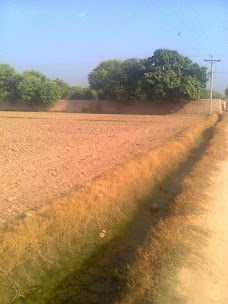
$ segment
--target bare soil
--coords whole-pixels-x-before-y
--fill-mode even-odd
[[[207,246],[202,248],[203,262],[201,266],[196,269],[183,268],[180,274],[180,279],[182,286],[181,292],[185,297],[187,299],[186,304],[214,304],[228,304],[228,227],[227,223],[228,213],[228,160],[227,160],[220,163],[216,172],[213,172],[213,176],[211,178],[211,185],[208,194],[212,199],[209,210],[209,213],[206,213],[202,219],[202,226],[207,229],[210,235]]]
[[[22,218],[44,206],[54,198],[71,190],[87,185],[95,178],[114,168],[130,158],[153,149],[164,143],[183,130],[200,121],[202,117],[198,115],[180,115],[176,114],[160,116],[121,115],[83,114],[20,112],[0,112],[0,194],[0,223],[17,218]]]

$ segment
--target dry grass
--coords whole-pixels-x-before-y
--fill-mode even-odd
[[[58,278],[62,277],[84,261],[92,251],[110,240],[117,235],[121,234],[123,226],[132,219],[140,201],[145,197],[169,174],[182,162],[186,160],[191,149],[197,145],[206,129],[214,126],[218,119],[215,115],[178,136],[170,142],[152,151],[125,164],[116,170],[97,180],[90,187],[78,192],[72,193],[59,199],[50,206],[36,214],[29,217],[19,223],[2,227],[0,234],[1,247],[0,252],[0,303],[22,302],[29,292],[42,292],[42,287],[50,288]],[[174,236],[169,233],[163,243],[169,244],[174,242]],[[181,216],[176,216],[176,226],[183,226]],[[102,229],[107,231],[105,238],[101,239],[99,235]],[[158,250],[157,255],[161,255]]]
[[[151,303],[155,304],[172,303],[185,303],[186,299],[182,297],[178,294],[178,283],[177,276],[180,269],[184,266],[197,268],[198,265],[202,265],[203,253],[202,248],[206,244],[208,237],[208,233],[203,227],[200,216],[208,210],[208,204],[210,204],[210,197],[206,194],[206,190],[210,185],[210,178],[212,173],[216,168],[217,161],[227,158],[225,138],[225,128],[227,125],[227,117],[223,117],[223,120],[216,125],[214,132],[214,136],[202,159],[197,163],[189,176],[184,180],[180,194],[176,198],[170,206],[169,215],[161,220],[148,234],[147,243],[140,248],[137,261],[129,270],[128,276],[129,288],[126,294],[122,295],[122,299],[119,303],[124,304]]]

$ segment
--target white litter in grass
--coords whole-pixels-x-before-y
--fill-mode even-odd
[[[107,231],[103,230],[102,231],[99,235],[100,238],[104,238],[106,234],[106,232]]]

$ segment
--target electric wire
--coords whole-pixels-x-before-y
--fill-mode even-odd
[[[192,4],[191,0],[187,0],[190,8],[191,8],[192,11],[196,21],[201,29],[203,34],[204,34],[204,38],[206,39],[208,44],[211,48],[211,49],[215,55],[217,55],[215,51],[214,45],[213,45],[206,32],[204,28],[202,23],[201,22],[195,9]]]
[[[181,0],[179,4],[177,2],[175,6],[172,1],[167,1],[166,3],[166,7],[165,11],[161,9],[160,5],[156,5],[156,10],[160,11],[161,15],[167,20],[168,18],[169,22],[169,26],[167,28],[171,34],[175,33],[175,37],[179,36],[178,37],[175,42],[178,48],[178,50],[180,53],[183,46],[183,39],[186,38],[185,32],[190,31],[196,38],[196,32],[191,23],[185,21],[185,18],[181,17],[183,16],[185,11],[186,11],[185,3]],[[194,54],[197,54],[201,51],[198,47],[198,43],[194,43],[193,45],[192,43],[192,49],[194,52]]]

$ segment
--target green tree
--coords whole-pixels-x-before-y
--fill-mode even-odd
[[[17,98],[18,96],[18,85],[21,80],[21,77],[16,71],[13,67],[8,64],[0,64],[0,99],[10,99]]]
[[[26,75],[20,83],[19,82],[18,88],[20,92],[20,96],[22,100],[27,102],[30,103],[39,103],[40,99],[40,90],[42,82],[41,78],[34,76],[32,76]]]
[[[59,99],[61,96],[61,89],[54,81],[48,80],[41,80],[45,78],[34,76],[26,75],[20,83],[19,86],[20,96],[22,100],[27,102],[31,104],[42,104],[48,106],[52,105],[54,100]]]
[[[114,60],[109,60],[103,61],[90,73],[88,77],[90,88],[98,92],[99,98],[122,100],[124,93],[124,83],[125,79],[123,69],[123,60],[112,59]]]
[[[18,89],[20,93],[20,97],[22,100],[32,104],[35,104],[42,103],[40,96],[40,90],[42,83],[43,83],[48,80],[46,76],[40,72],[35,70],[25,70],[22,75],[22,79],[18,86]]]
[[[164,49],[160,49],[155,51],[152,57],[147,58],[144,62],[146,67],[146,71],[144,75],[145,79],[145,89],[147,94],[147,98],[158,99],[168,98],[169,99],[185,99],[194,100],[200,97],[202,90],[206,88],[207,78],[206,67],[201,67],[197,64],[192,62],[189,58],[181,55],[176,51]]]
[[[83,88],[80,86],[72,86],[69,91],[70,97],[69,95],[69,99],[74,100],[79,100],[83,99]]]
[[[69,99],[74,100],[96,100],[98,98],[97,93],[96,91],[90,88],[86,87],[76,86],[72,86],[70,89],[70,94]]]
[[[174,99],[178,100],[181,99],[194,100],[199,98],[206,86],[207,80],[207,76],[206,67],[201,67],[197,64],[192,62],[189,58],[181,55],[176,51],[164,49],[159,49],[154,52],[153,56],[146,59],[140,60],[135,58],[126,60],[107,60],[100,63],[88,76],[90,87],[98,92],[100,98],[113,99],[117,100],[146,99],[151,100]]]
[[[98,99],[98,95],[96,91],[90,88],[86,87],[87,88],[83,88],[83,92],[82,99],[87,100],[96,100]]]
[[[53,105],[53,102],[61,97],[61,89],[56,82],[50,80],[46,80],[40,85],[39,90],[39,101],[47,106],[49,106]]]
[[[46,80],[48,80],[48,78],[42,73],[36,70],[27,70],[23,72],[23,77],[28,77],[33,76],[41,79],[42,82]]]
[[[181,80],[179,73],[172,70],[164,70],[162,66],[157,66],[151,72],[147,73],[145,73],[145,77],[147,84],[147,97],[158,98],[171,97],[171,95],[175,95],[176,93],[176,89],[180,86]]]
[[[226,97],[225,95],[219,92],[213,91],[212,95],[214,99],[225,99]],[[204,90],[201,95],[200,98],[205,99],[209,99],[210,97],[210,90]]]
[[[60,79],[55,79],[54,82],[60,87],[61,91],[61,96],[60,98],[68,99],[70,96],[70,87],[71,89],[70,85],[67,84],[67,83]]]
[[[99,98],[119,100],[142,99],[144,96],[142,88],[142,84],[143,76],[145,68],[142,60],[133,58],[122,61],[114,59],[115,60],[107,60],[100,63],[89,75],[89,83],[91,88],[98,92]]]
[[[145,67],[143,62],[144,61],[139,59],[133,58],[124,61],[122,67],[122,71],[124,80],[123,80],[122,84],[124,89],[123,92],[123,98],[126,100],[130,100],[143,99],[145,98],[143,90],[143,76],[145,71]]]
[[[223,94],[219,92],[215,91],[213,91],[213,98],[216,99],[226,99],[226,96]]]
[[[190,76],[186,76],[183,81],[180,88],[181,97],[184,99],[195,100],[199,99],[201,97],[203,89],[200,83],[196,78],[197,77]]]

